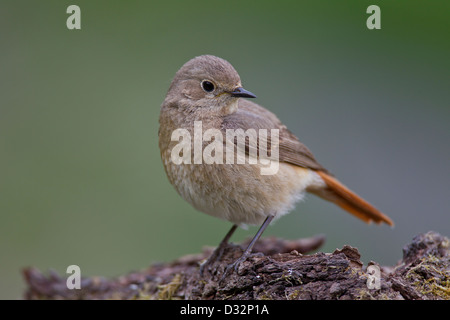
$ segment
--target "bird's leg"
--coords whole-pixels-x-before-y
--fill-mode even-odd
[[[205,269],[205,266],[209,268],[211,264],[220,259],[223,254],[224,250],[227,245],[229,240],[237,228],[238,227],[237,225],[233,225],[226,235],[220,243],[218,247],[214,250],[210,257],[203,263],[201,264],[200,269],[200,275],[203,276],[203,273]]]
[[[220,281],[220,282],[225,278],[229,271],[233,269],[237,272],[239,267],[240,263],[244,262],[249,256],[251,254],[252,250],[253,247],[260,237],[264,231],[273,219],[275,215],[269,215],[265,220],[256,234],[246,249],[243,253],[240,258],[239,258],[235,261],[227,266],[224,272]]]

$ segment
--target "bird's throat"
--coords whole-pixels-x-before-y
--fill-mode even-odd
[[[238,110],[238,99],[233,99],[229,104],[222,108],[222,111],[223,115],[228,115],[234,113]]]

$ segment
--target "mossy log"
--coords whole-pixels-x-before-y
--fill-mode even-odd
[[[360,260],[360,254],[356,248],[346,246],[331,253],[318,253],[307,255],[302,253],[315,249],[324,241],[323,236],[295,241],[286,241],[274,238],[261,239],[249,259],[241,264],[237,272],[231,272],[221,281],[225,267],[239,257],[243,250],[241,246],[229,244],[220,260],[211,265],[211,272],[205,271],[202,277],[198,266],[211,254],[212,248],[206,249],[201,254],[185,256],[170,263],[163,263],[152,265],[147,269],[111,279],[99,277],[83,278],[81,282],[81,289],[67,289],[66,279],[54,273],[46,275],[31,267],[23,271],[27,287],[24,295],[26,299],[187,299],[191,300],[206,299],[232,299],[236,300],[279,299],[287,300],[306,299],[390,299],[398,300],[450,299],[450,240],[434,231],[417,236],[403,248],[403,259],[395,266],[380,266],[372,261],[365,267]]]

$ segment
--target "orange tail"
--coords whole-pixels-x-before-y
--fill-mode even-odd
[[[319,190],[312,190],[310,191],[325,199],[333,202],[345,210],[366,222],[370,223],[373,221],[378,224],[384,222],[390,226],[394,225],[393,221],[387,216],[363,199],[350,190],[336,179],[325,172],[320,171],[316,171],[326,184],[328,188]]]

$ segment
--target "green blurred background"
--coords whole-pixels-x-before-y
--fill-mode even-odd
[[[292,213],[275,223],[264,235],[292,239],[324,233],[328,240],[321,250],[328,252],[347,244],[358,247],[364,262],[374,260],[385,265],[394,265],[401,257],[401,248],[418,233],[434,230],[449,236],[450,162],[450,1],[151,1],[23,1],[1,0],[0,9],[0,298],[21,298],[25,286],[21,276],[22,267],[34,266],[43,270],[54,269],[64,276],[67,265],[78,264],[84,276],[116,276],[144,268],[157,261],[169,261],[185,254],[200,252],[204,245],[217,245],[231,224],[197,212],[181,199],[167,180],[160,159],[157,138],[159,109],[174,74],[188,60],[200,54],[213,54],[229,60],[238,71],[245,87],[257,95],[256,101],[274,112],[314,153],[319,161],[348,186],[392,217],[396,224],[394,229],[365,224],[331,204],[311,196]],[[72,3],[81,7],[81,30],[68,30],[66,9]],[[368,30],[366,8],[377,3],[381,9],[381,30]],[[237,242],[254,235],[256,227],[238,232],[231,240]]]

